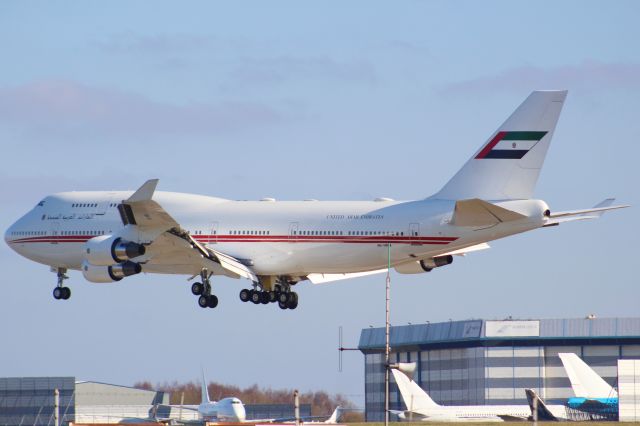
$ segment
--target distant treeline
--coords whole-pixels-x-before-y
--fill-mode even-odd
[[[210,382],[208,386],[209,397],[213,400],[218,400],[225,397],[237,397],[245,404],[293,404],[293,389],[287,389],[276,390],[269,388],[261,388],[256,384],[243,389],[239,387]],[[182,394],[184,393],[184,405],[195,405],[201,403],[201,391],[200,383],[193,382],[181,383],[176,382],[153,385],[147,381],[134,383],[134,387],[140,389],[170,392],[170,404],[177,405],[181,403]],[[338,405],[344,408],[354,408],[353,404],[342,395],[330,395],[323,391],[300,393],[300,404],[311,404],[312,415],[329,415]],[[350,419],[355,413],[347,412],[343,421]]]

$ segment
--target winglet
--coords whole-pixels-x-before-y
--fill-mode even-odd
[[[130,202],[146,201],[151,200],[154,193],[157,185],[160,179],[149,179],[125,201]]]

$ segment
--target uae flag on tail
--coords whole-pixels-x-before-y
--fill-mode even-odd
[[[546,131],[499,131],[478,154],[474,159],[520,159],[540,141],[547,133]]]

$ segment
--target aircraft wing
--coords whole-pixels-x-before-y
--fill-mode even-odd
[[[342,273],[330,274],[316,273],[308,274],[307,277],[313,284],[321,284],[341,280],[371,275],[383,273],[387,272],[387,268],[369,271],[353,273]]]
[[[143,271],[155,272],[170,271],[177,273],[197,274],[203,267],[217,275],[224,275],[234,278],[242,277],[257,282],[258,278],[252,270],[238,259],[200,244],[158,203],[152,199],[159,179],[153,179],[146,182],[126,200],[119,204],[118,207],[123,225],[136,225],[143,231],[157,235],[147,247],[151,257],[143,266]]]
[[[468,253],[482,250],[489,249],[490,245],[486,243],[481,243],[475,245],[460,249],[441,254],[440,256],[453,255],[464,256]]]
[[[554,226],[561,223],[579,220],[596,219],[602,216],[606,211],[631,207],[628,205],[618,205],[614,206],[612,205],[616,198],[607,198],[590,209],[568,211],[551,213],[547,221],[544,226]]]

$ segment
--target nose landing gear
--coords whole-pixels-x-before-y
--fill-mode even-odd
[[[210,275],[206,269],[203,269],[200,274],[202,283],[198,282],[192,284],[191,290],[193,295],[199,296],[198,301],[198,305],[202,308],[215,308],[218,304],[218,297],[212,294],[211,295],[211,290]]]
[[[67,270],[68,269],[60,267],[52,269],[57,273],[57,285],[53,291],[53,297],[57,300],[66,300],[70,298],[71,292],[70,288],[64,286],[64,280],[69,278],[66,274]]]

